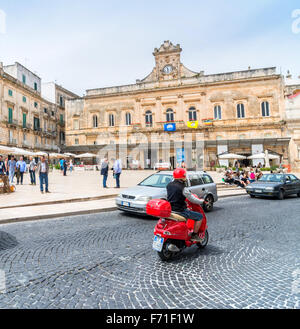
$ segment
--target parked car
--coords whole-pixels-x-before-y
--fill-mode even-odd
[[[265,174],[256,182],[249,184],[246,188],[247,193],[253,198],[257,196],[276,197],[281,200],[286,196],[289,195],[297,194],[298,197],[300,197],[300,181],[295,175],[289,174],[284,174],[278,173],[276,174]]]
[[[154,170],[170,170],[171,168],[171,163],[167,162],[163,163],[155,163],[154,168]]]
[[[166,187],[173,179],[173,172],[169,171],[162,171],[154,174],[148,177],[135,187],[127,189],[116,198],[116,204],[118,209],[126,212],[146,214],[146,204],[152,199],[167,199],[167,192]],[[206,172],[187,172],[187,182],[188,186],[192,192],[205,201],[202,208],[207,212],[212,210],[215,202],[218,200],[217,189],[216,185],[211,177]]]

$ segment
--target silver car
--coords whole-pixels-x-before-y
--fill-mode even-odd
[[[152,199],[167,199],[167,192],[166,187],[173,179],[173,172],[169,171],[165,171],[161,172],[158,172],[150,176],[135,187],[127,189],[116,198],[116,204],[119,210],[132,213],[146,214],[146,204]],[[218,200],[216,185],[211,177],[207,173],[200,171],[198,172],[195,171],[191,172],[187,172],[187,184],[190,190],[199,197],[204,200],[203,209],[207,212],[211,211],[215,202]]]

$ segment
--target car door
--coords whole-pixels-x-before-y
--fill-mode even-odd
[[[211,193],[214,197],[215,201],[217,197],[217,190],[216,185],[211,177],[207,174],[203,174],[202,177],[202,179],[204,183],[206,194]]]
[[[294,188],[292,180],[290,176],[291,175],[285,175],[285,183],[284,185],[285,189],[285,193],[286,195],[290,195],[294,193]]]
[[[293,194],[298,194],[300,191],[300,180],[295,176],[290,174],[289,176],[291,180],[291,183]]]
[[[198,197],[202,198],[205,194],[205,187],[201,178],[198,174],[193,174],[189,175],[189,189],[190,189],[192,193],[196,194]]]

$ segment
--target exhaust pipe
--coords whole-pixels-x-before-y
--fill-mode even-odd
[[[174,252],[180,252],[180,250],[177,246],[173,244],[169,244],[167,248],[169,251]]]

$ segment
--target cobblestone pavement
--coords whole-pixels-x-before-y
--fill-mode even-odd
[[[300,205],[299,198],[290,198],[282,201],[263,199],[251,199],[247,196],[219,200],[214,211],[208,214],[210,241],[206,249],[200,250],[196,247],[185,250],[177,259],[167,263],[161,262],[152,248],[153,231],[156,221],[151,219],[122,214],[117,212],[50,220],[2,225],[0,227],[0,273],[5,273],[6,291],[0,291],[0,308],[148,308],[300,308],[299,298],[300,292]]]

